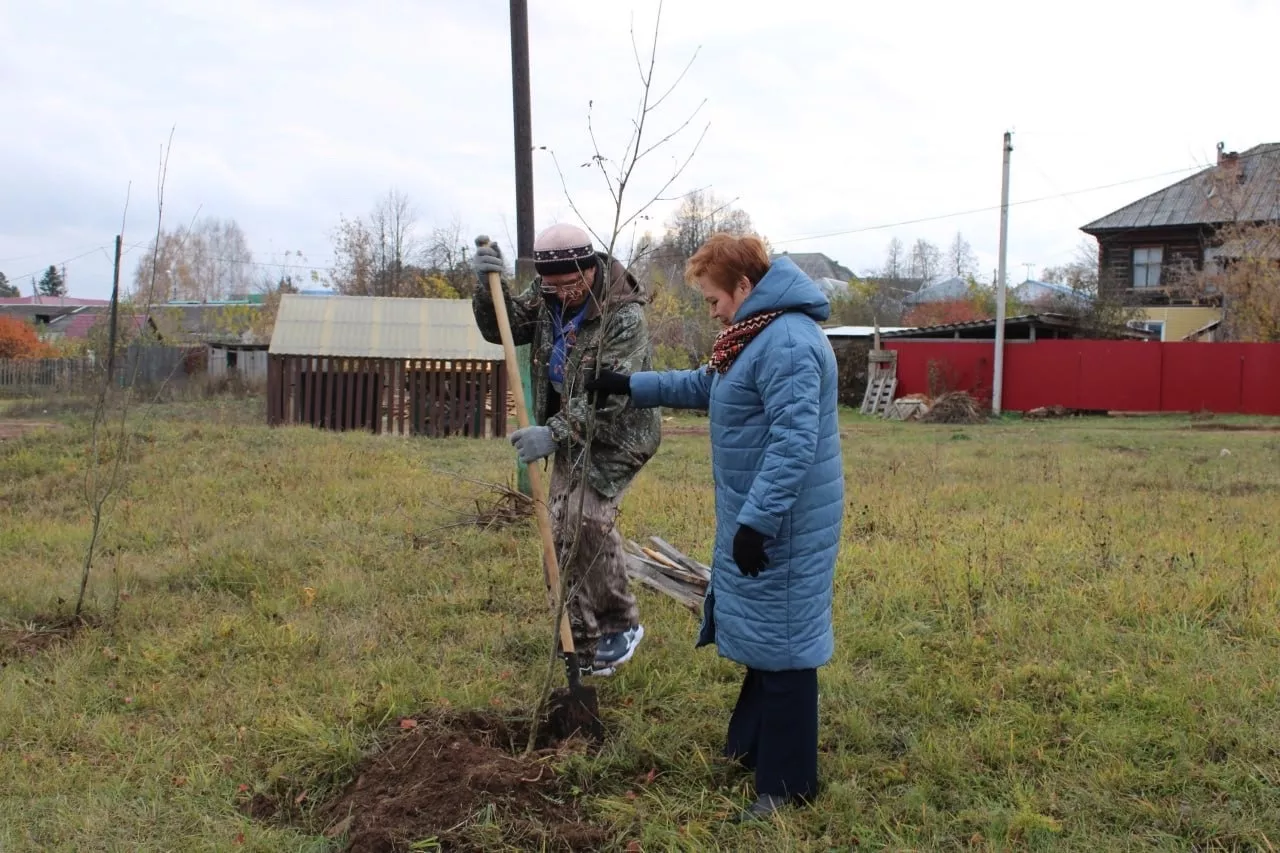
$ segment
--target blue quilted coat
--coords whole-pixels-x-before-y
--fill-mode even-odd
[[[708,374],[705,367],[689,371],[641,372],[631,376],[632,406],[709,409],[717,523],[710,585],[706,596],[699,647],[714,642],[722,656],[755,669],[772,671],[815,668],[828,662],[833,652],[832,608],[834,567],[843,521],[843,471],[837,414],[837,368],[832,348],[817,323],[829,317],[829,300],[788,257],[777,258],[738,311],[734,322],[764,311],[785,310],[747,345],[725,374]],[[747,524],[769,537],[766,547],[769,563],[755,578],[741,574],[732,558],[732,543],[739,524]]]

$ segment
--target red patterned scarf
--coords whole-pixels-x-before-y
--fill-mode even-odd
[[[713,351],[708,367],[708,373],[717,372],[722,374],[728,371],[733,362],[751,340],[773,320],[785,312],[774,311],[757,314],[730,326],[721,331],[714,342]]]

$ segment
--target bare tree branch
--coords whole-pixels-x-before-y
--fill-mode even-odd
[[[695,61],[701,49],[701,44],[694,51],[685,67],[680,73],[670,88],[657,99],[651,106],[651,110],[656,110],[679,85]]]

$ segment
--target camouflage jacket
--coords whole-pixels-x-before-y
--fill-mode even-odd
[[[552,306],[541,291],[541,280],[536,278],[522,294],[512,297],[504,280],[503,285],[514,345],[531,345],[530,355],[532,387],[531,420],[549,427],[558,442],[557,453],[575,469],[582,463],[589,423],[594,420],[587,482],[605,497],[614,497],[625,489],[642,466],[656,453],[662,436],[659,409],[631,409],[627,397],[609,396],[604,407],[592,407],[583,388],[585,378],[598,362],[601,369],[630,373],[651,369],[652,348],[643,307],[646,300],[640,285],[619,263],[598,252],[596,280],[589,305],[564,368],[562,392],[557,392],[547,376],[553,340]],[[493,303],[488,287],[478,287],[473,298],[473,310],[481,335],[493,344],[502,342]],[[610,281],[606,287],[604,269],[610,269]]]

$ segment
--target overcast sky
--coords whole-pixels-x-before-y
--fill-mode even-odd
[[[1071,257],[1085,223],[1212,162],[1219,139],[1232,151],[1279,140],[1274,39],[1280,28],[1280,1],[1078,0],[1071,2],[904,0],[888,3],[667,0],[659,39],[656,86],[665,91],[696,51],[697,58],[670,98],[648,119],[650,139],[664,138],[703,103],[690,127],[641,163],[623,209],[630,215],[654,194],[706,127],[705,139],[669,194],[705,188],[743,208],[777,249],[823,252],[860,273],[880,265],[889,238],[927,238],[944,247],[959,230],[973,244],[988,278],[997,261],[1002,133],[1013,130],[1009,268],[1012,281]],[[499,0],[224,0],[218,4],[148,0],[0,2],[0,270],[28,292],[31,273],[65,261],[72,295],[107,296],[110,288],[110,247],[132,182],[125,243],[145,243],[155,229],[156,162],[175,126],[165,202],[167,224],[187,223],[196,213],[236,219],[265,270],[296,250],[321,269],[331,261],[330,235],[340,216],[363,215],[393,186],[411,198],[423,230],[457,219],[467,235],[487,231],[507,248],[514,245],[515,215],[508,4]],[[641,92],[628,29],[634,19],[643,51],[651,39],[657,0],[530,0],[533,142],[556,153],[575,202],[596,230],[608,230],[613,207],[599,174],[579,167],[593,154],[586,121],[589,101],[602,153],[620,157]],[[537,227],[575,219],[549,152],[538,150],[534,159]],[[650,209],[654,230],[672,213],[672,201]],[[124,266],[129,277],[142,250],[133,249]]]

